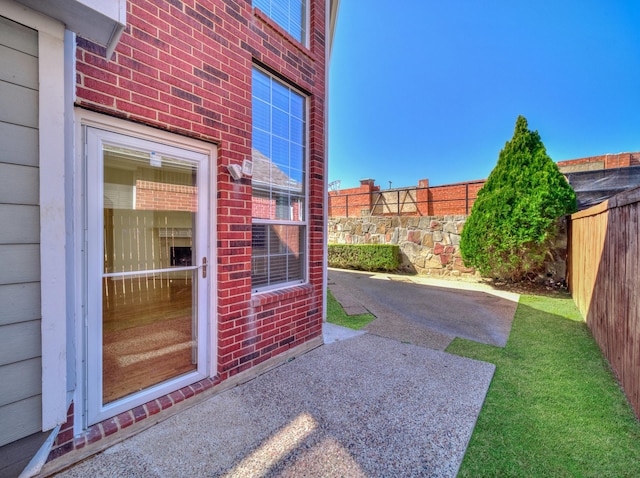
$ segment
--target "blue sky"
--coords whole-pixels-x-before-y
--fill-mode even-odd
[[[448,0],[341,0],[334,40],[330,71],[329,133],[329,181],[341,180],[341,188],[356,187],[362,178],[372,178],[384,188],[416,185],[419,178],[428,178],[431,185],[486,178],[496,163],[500,151],[512,135],[517,115],[525,115],[532,130],[538,130],[552,160],[557,161],[610,153],[640,151],[640,0]]]

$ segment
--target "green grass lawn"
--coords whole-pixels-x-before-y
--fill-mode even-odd
[[[375,319],[373,315],[368,313],[359,315],[349,316],[345,313],[342,307],[339,303],[333,296],[330,291],[327,291],[327,321],[331,323],[356,330],[359,330]]]
[[[459,473],[461,477],[513,476],[530,477],[640,477],[640,425],[578,311],[569,296],[555,297],[522,296],[515,317],[507,346],[503,349],[456,338],[446,350],[450,353],[494,363],[496,371]]]

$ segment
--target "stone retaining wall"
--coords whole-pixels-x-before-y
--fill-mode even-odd
[[[334,244],[399,244],[402,255],[402,269],[407,272],[416,272],[421,274],[458,276],[474,274],[474,270],[464,267],[460,253],[460,235],[467,216],[457,215],[453,216],[406,217],[330,217],[328,221],[328,242]]]
[[[357,218],[353,217],[329,217],[328,222],[328,243],[333,244],[396,244],[400,246],[402,257],[402,271],[441,276],[467,276],[476,275],[475,270],[464,266],[460,252],[460,236],[467,218],[464,214],[448,216],[410,217],[403,216],[387,217],[365,216]],[[562,281],[566,276],[567,233],[565,219],[561,219],[559,224],[560,232],[545,264],[545,280]]]

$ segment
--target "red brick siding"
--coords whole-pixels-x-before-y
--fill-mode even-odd
[[[261,11],[253,9],[249,0],[128,0],[127,5],[127,27],[112,59],[104,59],[105,49],[78,37],[76,102],[79,106],[213,143],[218,146],[217,164],[213,171],[217,179],[216,225],[217,275],[216,281],[217,308],[210,321],[218,327],[218,366],[215,379],[187,387],[192,391],[178,391],[94,426],[83,436],[74,440],[66,434],[55,441],[52,458],[101,438],[134,420],[148,416],[210,386],[321,334],[322,317],[324,157],[325,57],[325,0],[309,0],[309,46],[305,47],[292,38]],[[252,194],[250,180],[232,182],[226,166],[251,157],[251,72],[256,63],[308,94],[308,175],[309,180],[308,229],[309,244],[308,259],[309,284],[255,296],[251,292],[251,236]]]
[[[633,153],[627,153],[609,154],[597,156],[561,161],[557,163],[558,167],[567,167],[575,165],[591,163],[604,163],[604,169],[627,167],[640,165],[640,152],[635,152]]]
[[[218,359],[220,363],[225,363],[224,371],[234,375],[302,343],[321,334],[322,323],[308,319],[321,311],[322,305],[322,297],[311,294],[311,286],[304,285],[258,295],[252,301],[253,312],[250,316],[236,314],[228,316],[220,323]]]

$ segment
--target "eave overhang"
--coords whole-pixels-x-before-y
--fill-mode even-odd
[[[110,58],[126,26],[126,0],[16,0],[20,3],[34,10],[64,23],[66,28],[80,36],[106,47],[106,58]]]

